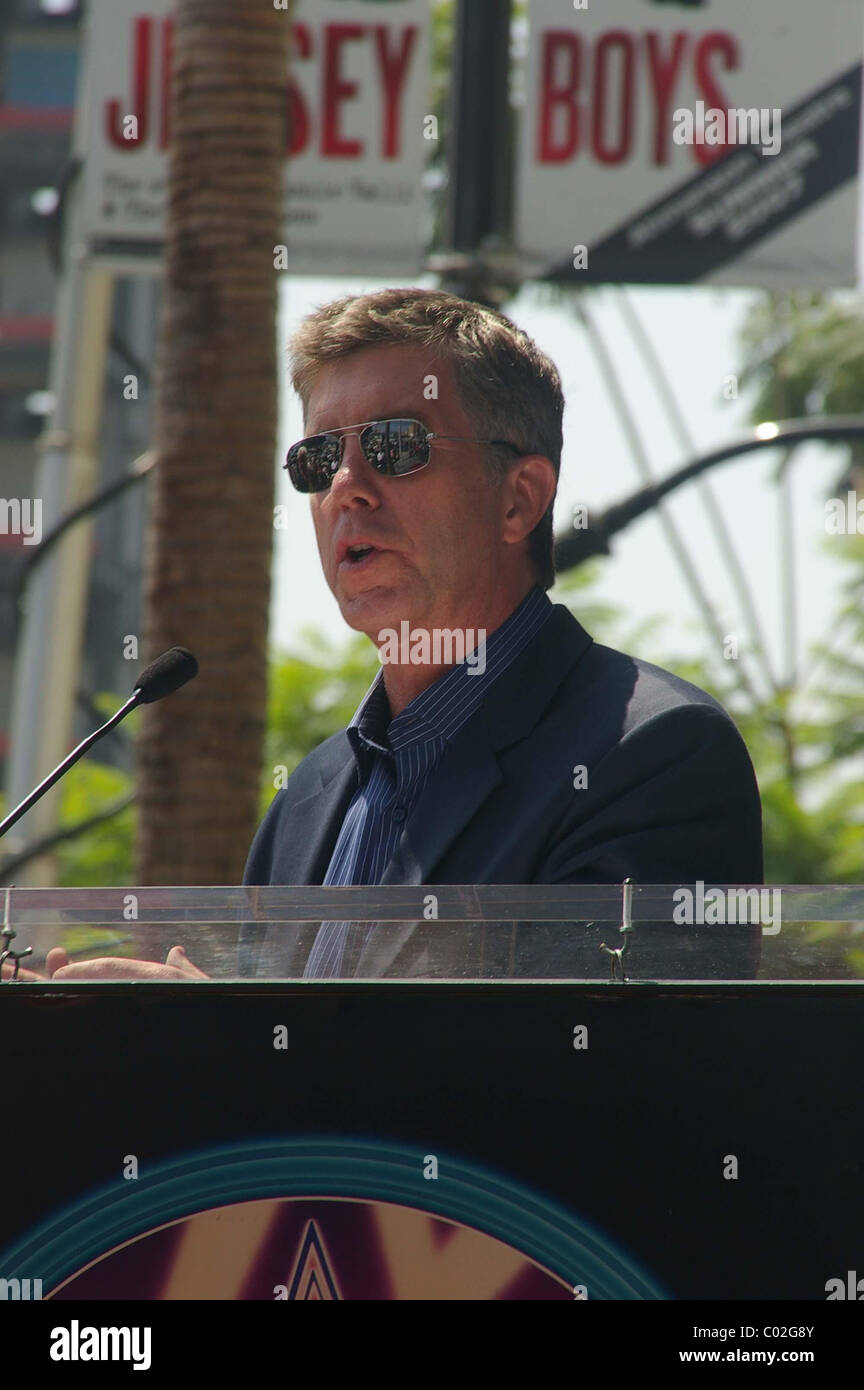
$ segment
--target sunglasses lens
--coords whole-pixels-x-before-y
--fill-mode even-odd
[[[425,466],[429,457],[429,446],[426,439],[426,428],[418,420],[396,419],[377,422],[364,431],[361,440],[365,456],[372,466],[385,476],[402,476]]]
[[[426,427],[419,421],[407,419],[377,421],[360,432],[361,447],[368,462],[383,476],[403,476],[424,467],[430,461]],[[328,488],[341,463],[340,437],[334,434],[322,434],[305,439],[292,446],[287,455],[286,466],[294,488],[303,493],[321,492]]]
[[[286,466],[294,488],[302,493],[320,492],[327,489],[340,465],[340,440],[338,436],[324,434],[305,439],[292,446],[287,455]]]

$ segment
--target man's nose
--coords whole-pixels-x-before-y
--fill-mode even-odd
[[[378,475],[363,454],[358,435],[351,435],[343,439],[341,459],[338,470],[333,476],[330,492],[335,499],[344,504],[350,503],[353,497],[367,502],[378,501]]]

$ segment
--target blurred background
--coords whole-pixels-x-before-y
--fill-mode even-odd
[[[297,761],[349,719],[379,666],[371,645],[347,632],[321,574],[306,500],[292,493],[281,462],[304,428],[283,357],[288,335],[315,304],[393,284],[441,287],[500,308],[559,365],[567,403],[557,518],[559,577],[552,599],[569,605],[595,638],[672,669],[719,696],[738,722],[754,760],[764,803],[768,883],[861,883],[864,858],[864,303],[860,297],[860,85],[864,23],[858,1],[611,0],[588,7],[536,0],[301,0],[265,6],[257,0],[0,0],[0,765],[5,813],[129,695],[143,665],[174,642],[192,649],[201,675],[161,705],[135,711],[0,841],[0,882],[45,886],[237,883],[258,818]],[[728,107],[782,113],[782,150],[674,138],[675,112]],[[831,948],[864,974],[860,924],[833,924]],[[644,489],[669,480],[665,499]]]

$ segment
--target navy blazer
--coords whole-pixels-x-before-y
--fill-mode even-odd
[[[381,880],[382,884],[609,884],[631,879],[643,884],[760,884],[763,880],[761,806],[754,771],[743,741],[730,717],[713,697],[672,673],[594,642],[566,607],[556,604],[548,621],[491,688],[483,703],[448,745],[403,829],[396,851]],[[271,804],[249,850],[244,884],[321,885],[347,808],[359,784],[354,755],[344,729],[326,740],[300,763]],[[597,949],[601,938],[616,946],[609,927],[561,931],[559,924],[520,924],[519,933],[487,932],[481,946],[484,973],[602,978],[609,962]],[[633,975],[749,977],[757,964],[760,930],[708,927],[653,930],[647,955],[636,932],[626,959]],[[353,968],[358,976],[466,974],[455,958],[465,950],[465,929],[455,933],[439,923],[413,922],[398,930],[377,928]],[[299,974],[315,933],[311,928],[296,942],[286,974]]]

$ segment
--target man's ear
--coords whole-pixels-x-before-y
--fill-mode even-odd
[[[513,544],[518,543],[533,531],[553,501],[557,488],[557,475],[553,464],[545,455],[530,454],[520,457],[508,470],[505,485],[506,490],[503,541]]]

